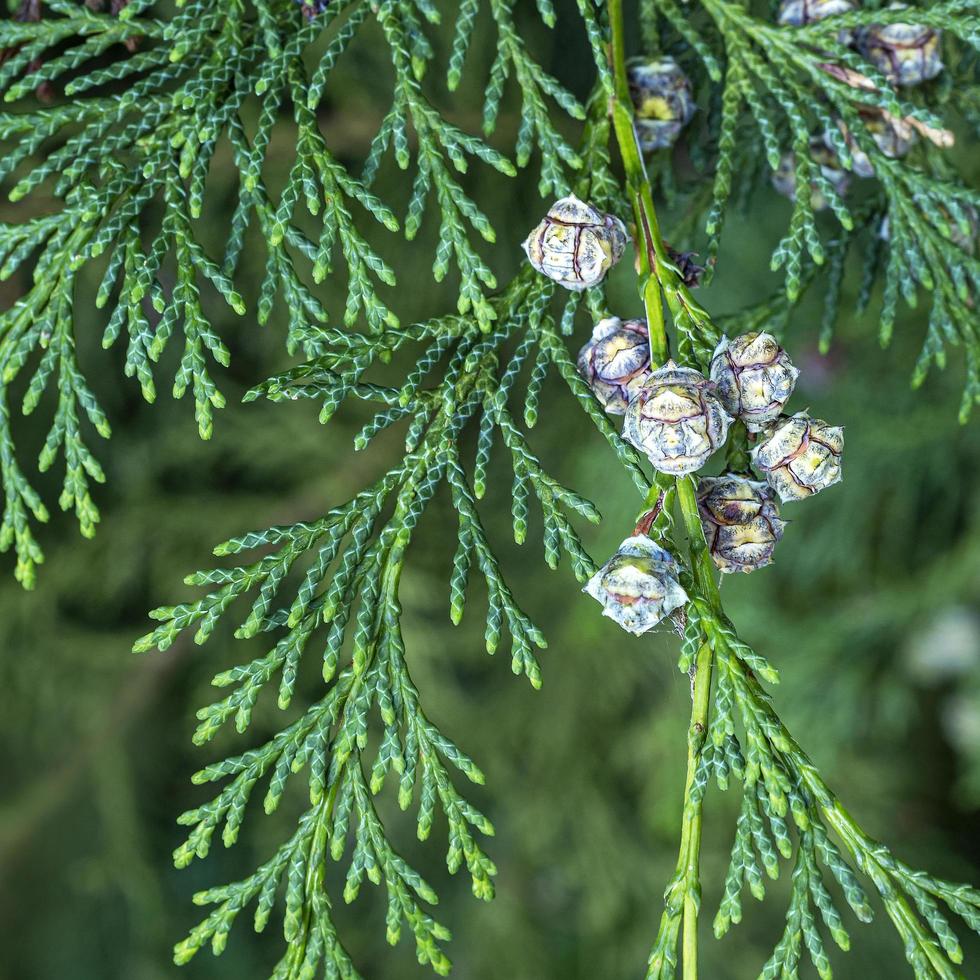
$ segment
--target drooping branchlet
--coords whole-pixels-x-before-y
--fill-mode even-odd
[[[12,21],[22,23],[36,23],[41,21],[43,13],[41,0],[21,0],[16,10],[12,11]],[[35,89],[35,94],[41,102],[50,102],[54,96],[54,89],[50,82],[44,81]],[[20,47],[16,46],[0,47],[0,65],[2,65],[20,52]],[[25,67],[28,73],[37,72],[42,66],[44,61],[40,58],[32,58]]]
[[[958,247],[970,255],[975,255],[980,220],[977,210],[970,205],[961,206],[959,218],[954,217],[947,208],[940,205],[937,209],[942,218],[942,222],[939,226],[940,233]],[[882,240],[887,242],[891,240],[891,223],[890,216],[886,213],[879,227],[879,236]]]
[[[944,236],[964,251],[971,255],[975,255],[980,220],[977,209],[971,205],[967,205],[960,208],[960,216],[955,218],[946,207],[939,209],[945,220],[940,229]]]
[[[815,139],[810,142],[809,150],[812,162],[818,167],[821,175],[826,179],[837,194],[842,197],[846,194],[850,184],[850,176],[842,167],[837,155],[826,146],[823,140]],[[797,161],[794,152],[784,154],[777,169],[773,172],[771,182],[777,192],[795,202],[797,190]],[[814,181],[811,185],[810,203],[813,211],[822,211],[828,207],[828,202],[825,194]]]
[[[635,635],[646,633],[687,602],[688,596],[679,581],[680,566],[672,555],[646,536],[638,535],[625,540],[614,555],[592,577],[583,590],[602,604],[604,615],[614,620],[625,630]]]

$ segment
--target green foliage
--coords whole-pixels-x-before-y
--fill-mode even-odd
[[[850,949],[850,938],[828,885],[839,889],[851,911],[861,922],[871,922],[874,911],[854,869],[868,876],[903,941],[906,956],[917,977],[956,976],[955,966],[964,960],[959,941],[937,903],[942,902],[975,931],[980,930],[980,891],[911,869],[860,828],[780,721],[758,680],[779,681],[773,668],[741,640],[706,602],[696,601],[689,609],[686,643],[705,643],[714,654],[717,666],[711,721],[701,746],[687,806],[698,807],[712,776],[724,791],[733,777],[742,783],[742,799],[723,896],[713,924],[718,939],[742,919],[741,895],[745,887],[760,902],[767,896],[763,876],[778,879],[781,858],[795,861],[785,932],[759,976],[776,977],[797,972],[804,952],[822,978],[833,975],[816,921],[821,920],[840,950]],[[676,966],[676,942],[685,891],[698,884],[684,879],[680,865],[678,875],[667,889],[667,907],[647,973],[649,978],[672,977]],[[797,840],[794,848],[789,826],[795,825]],[[836,832],[844,851],[834,841],[829,832]]]
[[[526,268],[501,290],[476,241],[495,242],[495,230],[461,178],[474,160],[511,177],[517,168],[491,143],[508,79],[519,89],[521,119],[512,150],[518,168],[537,160],[541,196],[576,192],[599,206],[634,213],[640,289],[658,354],[668,352],[663,315],[669,312],[679,360],[703,370],[722,329],[781,329],[822,265],[830,275],[822,344],[830,342],[849,258],[864,251],[862,305],[882,279],[881,338],[891,338],[899,295],[912,305],[923,289],[933,304],[915,381],[955,342],[966,350],[967,380],[962,416],[980,395],[980,349],[970,308],[980,275],[969,238],[980,195],[954,180],[948,159],[925,138],[907,161],[888,158],[865,128],[859,108],[877,108],[946,143],[944,112],[971,117],[973,88],[945,83],[907,98],[841,40],[842,33],[901,17],[873,7],[790,31],[742,4],[705,0],[692,18],[670,0],[644,0],[640,17],[649,46],[698,55],[709,94],[693,175],[679,178],[669,153],[652,160],[656,186],[708,235],[709,256],[717,258],[726,212],[787,150],[793,154],[794,203],[772,265],[785,273],[780,294],[714,323],[661,239],[648,175],[638,155],[625,83],[623,5],[579,0],[577,25],[595,59],[596,87],[584,106],[531,56],[508,0],[485,4],[498,34],[482,111],[484,138],[469,135],[441,112],[424,82],[443,44],[447,90],[460,86],[480,2],[465,0],[456,7],[447,44],[432,0],[314,4],[187,2],[169,16],[152,19],[148,3],[129,3],[116,16],[58,0],[44,19],[0,25],[0,43],[14,52],[0,70],[7,101],[30,100],[42,85],[62,84],[66,102],[0,116],[14,201],[48,193],[60,208],[0,228],[6,276],[33,259],[33,285],[0,319],[0,465],[6,497],[0,547],[17,550],[17,577],[30,586],[41,554],[29,523],[48,516],[17,462],[7,390],[30,364],[22,410],[32,413],[57,375],[57,407],[38,467],[66,455],[62,509],[74,509],[87,535],[99,518],[88,488],[103,472],[83,441],[80,413],[105,437],[110,425],[76,363],[73,308],[80,269],[101,259],[97,306],[111,308],[102,344],[126,338],[125,370],[152,402],[156,367],[176,330],[185,338],[173,383],[176,398],[192,389],[200,435],[211,437],[214,409],[224,404],[207,360],[227,366],[230,352],[213,325],[220,304],[246,313],[239,267],[254,238],[267,258],[253,309],[262,324],[284,299],[287,351],[305,360],[251,389],[245,400],[314,400],[325,424],[348,399],[378,406],[353,442],[358,451],[402,425],[405,452],[393,467],[323,516],[241,534],[214,549],[243,563],[189,575],[205,596],[154,611],[159,624],[136,648],[167,650],[185,630],[203,644],[236,607],[238,639],[263,638],[264,653],[217,675],[211,683],[232,692],[199,712],[195,743],[208,743],[231,721],[242,735],[267,687],[289,713],[308,649],[319,647],[320,696],[259,746],[199,770],[194,783],[223,783],[217,795],[179,818],[191,831],[173,855],[179,868],[207,855],[217,830],[226,848],[236,842],[255,787],[265,786],[264,809],[272,814],[305,768],[306,809],[293,833],[250,876],[195,896],[214,909],[174,951],[182,964],[207,943],[219,954],[239,913],[253,902],[255,931],[264,930],[279,903],[286,948],[274,977],[358,976],[333,918],[328,863],[346,864],[343,901],[354,902],[365,879],[386,889],[388,943],[411,931],[420,963],[446,974],[448,929],[431,915],[437,894],[395,845],[377,799],[390,775],[401,810],[413,810],[419,840],[444,830],[448,871],[467,871],[476,898],[492,898],[495,867],[483,843],[494,827],[456,783],[483,783],[479,766],[428,717],[405,655],[399,589],[407,553],[427,507],[445,483],[458,542],[449,582],[450,618],[460,623],[474,569],[486,587],[485,642],[490,655],[510,635],[512,670],[540,686],[543,636],[513,595],[477,506],[490,485],[510,480],[513,538],[524,545],[537,500],[545,564],[557,570],[563,553],[579,583],[595,570],[572,519],[599,522],[598,508],[549,473],[529,444],[549,373],[562,380],[657,516],[650,533],[690,550],[681,670],[691,673],[694,697],[680,855],[647,976],[674,977],[681,943],[686,977],[697,949],[702,803],[708,783],[742,783],[742,803],[715,929],[719,937],[741,919],[743,886],[761,900],[782,859],[795,859],[785,930],[761,976],[796,976],[804,951],[822,978],[831,974],[819,922],[843,950],[850,942],[833,888],[863,922],[873,914],[858,873],[870,880],[900,936],[916,977],[954,977],[963,954],[940,902],[980,932],[980,892],[911,869],[860,829],[779,719],[759,681],[776,682],[774,668],[741,639],[723,611],[688,478],[650,481],[577,372],[566,342],[582,307],[595,319],[608,308],[601,288],[555,303],[555,286]],[[391,58],[391,99],[358,176],[328,148],[317,114],[339,58],[370,27]],[[456,311],[404,327],[386,299],[397,272],[363,229],[367,219],[414,240],[431,205],[438,216],[432,277],[456,279]],[[979,19],[970,3],[948,0],[914,16],[947,31],[949,74],[972,78]],[[861,150],[874,166],[875,188],[851,204],[811,157],[811,143],[825,134],[845,169]],[[218,235],[209,226],[209,177],[219,158],[239,176],[232,218]],[[266,155],[284,104],[291,114],[292,164],[280,190],[266,186]],[[389,152],[408,177],[403,219],[372,188]],[[346,304],[337,326],[316,293],[340,256],[346,268]],[[409,344],[418,348],[414,363],[392,384],[381,377],[390,361],[399,371]],[[610,163],[615,136],[627,178],[622,190]],[[827,201],[836,226],[818,219],[811,188]],[[491,468],[496,441],[507,461],[504,478]],[[464,429],[476,428],[474,462],[467,463]],[[553,28],[558,13],[540,0],[539,20]],[[577,148],[563,130],[582,122]]]
[[[363,235],[354,216],[363,210],[393,233],[401,222],[368,188],[389,148],[401,170],[415,171],[403,229],[410,240],[418,233],[431,197],[440,227],[433,276],[458,275],[458,309],[488,330],[495,313],[487,294],[497,283],[472,237],[494,242],[493,227],[457,178],[475,159],[509,176],[516,171],[504,155],[442,117],[420,86],[435,51],[424,26],[439,23],[439,12],[429,2],[335,3],[307,16],[290,0],[254,3],[187,2],[166,19],[146,16],[149,3],[129,3],[115,16],[60,0],[38,22],[0,22],[0,48],[14,52],[0,68],[0,86],[7,102],[28,101],[39,87],[62,84],[66,102],[0,115],[4,155],[0,176],[16,178],[9,195],[14,202],[44,196],[58,207],[0,228],[3,278],[33,258],[33,285],[0,319],[1,421],[10,414],[10,388],[25,368],[33,371],[21,408],[29,415],[57,378],[58,406],[38,467],[48,469],[63,450],[66,466],[60,506],[75,509],[83,534],[92,535],[99,516],[89,486],[104,476],[86,442],[80,414],[105,438],[110,428],[75,361],[72,310],[79,270],[103,256],[106,260],[95,304],[110,308],[102,345],[126,344],[125,374],[136,378],[147,401],[156,399],[156,365],[176,333],[184,338],[172,390],[178,398],[191,391],[200,435],[211,437],[214,411],[225,403],[208,361],[227,366],[230,352],[213,325],[219,301],[243,316],[247,310],[235,278],[250,225],[256,227],[267,250],[266,269],[253,310],[263,324],[281,299],[289,312],[288,349],[312,355],[327,347],[329,315],[311,287],[331,273],[338,256],[345,263],[349,291],[341,320],[350,328],[362,318],[376,332],[399,324],[381,290],[396,285],[395,272]],[[316,117],[332,68],[366,22],[375,21],[390,52],[393,102],[373,141],[362,176],[351,174],[326,147]],[[502,40],[484,106],[484,132],[491,135],[508,74],[518,77],[527,106],[515,150],[520,166],[539,148],[542,192],[565,190],[567,169],[581,163],[552,123],[548,102],[579,119],[585,114],[578,102],[530,58],[514,26],[511,2],[492,4]],[[2,421],[4,513],[0,548],[16,548],[18,579],[30,587],[42,554],[29,524],[48,515],[17,459],[8,422]],[[284,186],[274,195],[262,179],[267,150],[284,101],[292,108],[296,158]],[[208,178],[214,166],[228,164],[228,151],[240,178],[230,225],[218,235],[208,225]],[[464,4],[459,13],[448,85],[458,85],[476,4]]]
[[[195,573],[187,582],[212,589],[203,599],[154,611],[163,624],[139,642],[136,649],[167,648],[186,629],[202,644],[236,598],[257,595],[235,635],[281,634],[268,653],[214,678],[217,687],[236,686],[233,694],[201,711],[195,741],[204,744],[230,719],[244,732],[263,687],[279,674],[278,705],[288,709],[304,653],[315,634],[321,636],[325,696],[263,747],[199,772],[194,781],[211,782],[231,778],[214,801],[180,818],[194,830],[174,855],[179,866],[207,853],[212,834],[223,822],[225,846],[234,843],[249,795],[258,781],[269,776],[265,810],[275,810],[289,775],[309,766],[309,809],[297,834],[245,882],[201,894],[198,900],[221,905],[177,950],[183,961],[209,939],[219,952],[235,915],[258,894],[257,928],[265,926],[280,878],[287,878],[284,932],[291,948],[281,966],[284,977],[301,962],[308,971],[340,954],[321,881],[326,842],[335,861],[344,855],[349,827],[357,830],[343,898],[352,902],[364,875],[389,889],[388,940],[396,943],[403,918],[414,933],[419,960],[444,973],[450,964],[437,942],[449,937],[418,902],[435,903],[435,892],[392,850],[372,801],[394,769],[401,809],[417,806],[418,839],[428,839],[437,805],[448,823],[447,866],[452,873],[466,866],[476,897],[491,898],[494,867],[473,833],[493,834],[491,823],[453,786],[450,767],[481,784],[482,772],[426,716],[405,660],[397,592],[406,552],[422,512],[444,480],[457,513],[459,542],[450,585],[450,615],[457,624],[462,618],[471,569],[483,575],[488,595],[485,636],[488,654],[496,653],[504,628],[510,635],[512,669],[540,687],[540,669],[533,650],[545,646],[544,637],[518,606],[503,575],[475,506],[485,489],[487,457],[495,433],[505,445],[514,477],[512,534],[519,544],[527,538],[529,494],[533,493],[542,510],[545,561],[556,569],[563,549],[580,582],[595,570],[565,509],[596,522],[596,508],[545,472],[507,406],[515,381],[533,352],[536,375],[554,364],[585,400],[593,398],[577,375],[547,308],[554,287],[524,270],[498,300],[495,330],[485,335],[471,319],[454,316],[358,343],[338,333],[337,349],[265,383],[257,391],[272,399],[304,397],[322,401],[321,418],[329,417],[347,394],[386,405],[354,439],[359,449],[393,423],[406,423],[406,457],[367,489],[318,520],[249,533],[216,547],[218,556],[272,548],[250,564]],[[394,351],[408,340],[428,344],[400,390],[360,381],[378,350]],[[469,479],[457,440],[463,426],[482,412],[475,474]],[[299,908],[310,909],[326,933],[308,934],[292,924]],[[441,384],[419,387],[443,358],[447,363]],[[376,712],[384,729],[377,744],[369,744],[369,725]],[[501,348],[520,329],[527,335],[506,358]],[[633,451],[609,434],[642,481]],[[291,571],[299,585],[292,594],[284,584]]]
[[[896,89],[847,40],[868,25],[909,22],[909,13],[868,2],[853,12],[791,29],[774,24],[767,11],[754,14],[753,6],[722,0],[706,0],[692,16],[669,0],[642,0],[647,32],[657,37],[663,25],[667,46],[694,70],[689,51],[697,54],[710,80],[722,86],[706,117],[704,143],[716,147],[714,158],[696,162],[714,171],[710,192],[703,178],[691,183],[688,222],[707,231],[709,256],[716,257],[728,207],[768,169],[777,170],[785,153],[792,153],[794,197],[787,230],[774,249],[771,267],[784,273],[785,301],[779,296],[752,312],[752,329],[771,329],[784,323],[804,291],[822,280],[828,298],[820,344],[827,350],[839,311],[839,284],[849,264],[861,267],[867,286],[859,298],[859,307],[868,306],[876,280],[883,281],[878,335],[884,346],[891,340],[900,297],[914,307],[922,291],[930,295],[931,313],[912,381],[920,386],[932,364],[944,368],[949,346],[962,346],[968,370],[961,411],[964,421],[980,395],[980,366],[971,297],[980,282],[980,261],[975,257],[978,192],[957,180],[946,149],[953,136],[946,126],[969,111],[974,98],[980,23],[975,4],[957,0],[916,8],[913,22],[943,29],[946,79],[927,88]],[[842,169],[852,170],[855,150],[867,156],[874,168],[874,184],[852,204],[827,177],[810,150],[814,140],[830,142]],[[882,152],[859,113],[878,109],[924,134],[905,159],[894,159]],[[821,221],[812,204],[813,191],[823,197],[835,221]]]

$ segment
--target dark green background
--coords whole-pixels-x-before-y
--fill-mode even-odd
[[[0,972],[4,980],[146,980],[177,975],[169,949],[197,919],[189,897],[202,886],[241,877],[270,854],[300,810],[296,796],[270,819],[254,804],[239,844],[179,873],[168,855],[182,838],[174,816],[206,798],[188,779],[204,762],[260,742],[283,722],[274,704],[261,701],[248,736],[225,735],[203,750],[190,746],[194,709],[211,700],[209,678],[259,651],[222,629],[203,650],[183,642],[167,653],[135,658],[129,644],[148,628],[145,610],[192,593],[179,584],[187,571],[210,565],[210,546],[243,529],[318,516],[393,462],[398,436],[356,455],[350,444],[366,413],[351,408],[321,428],[309,403],[237,405],[245,389],[286,364],[281,321],[263,328],[213,303],[215,321],[233,351],[233,367],[219,378],[229,401],[209,445],[196,440],[191,405],[172,402],[164,363],[158,404],[148,408],[122,373],[122,351],[99,348],[104,317],[91,306],[92,270],[79,290],[77,321],[81,364],[110,414],[116,435],[99,450],[109,481],[96,495],[105,520],[94,542],[81,541],[72,519],[58,514],[40,536],[48,556],[35,593],[23,593],[9,575],[0,584]],[[909,862],[957,879],[980,881],[980,616],[975,605],[980,591],[980,439],[955,421],[962,378],[958,359],[914,394],[907,383],[924,331],[924,311],[906,313],[889,350],[878,348],[875,318],[844,315],[828,357],[816,354],[819,307],[807,301],[793,319],[786,343],[803,373],[793,405],[847,426],[846,481],[809,503],[785,508],[790,522],[773,568],[723,585],[725,604],[740,629],[783,673],[775,705],[856,816]],[[497,826],[498,898],[486,907],[471,898],[466,880],[446,881],[438,828],[426,846],[415,843],[412,822],[391,809],[391,835],[440,892],[442,917],[454,931],[455,977],[471,980],[614,980],[639,977],[660,918],[662,889],[675,861],[689,695],[672,636],[633,640],[601,617],[567,570],[547,571],[533,530],[523,550],[509,542],[509,481],[505,472],[482,506],[516,596],[549,636],[541,693],[511,675],[506,654],[490,660],[483,651],[479,589],[460,629],[449,625],[447,583],[456,527],[446,498],[437,496],[414,541],[403,586],[408,657],[430,714],[485,769],[488,784],[476,796]],[[634,490],[562,384],[549,378],[533,443],[553,472],[598,502],[606,520],[582,533],[592,553],[601,558],[625,535],[639,506]],[[706,802],[704,976],[716,980],[753,978],[781,932],[788,872],[760,906],[747,896],[745,921],[719,944],[708,936],[734,823],[734,794],[711,791]],[[726,313],[775,289],[767,258],[788,217],[788,204],[763,188],[728,226],[719,274],[701,298],[710,310]],[[340,157],[355,166],[383,109],[388,81],[373,33],[366,33],[330,86],[322,122]],[[499,231],[490,261],[503,282],[523,260],[518,244],[542,211],[531,174],[509,182],[475,166],[468,180]],[[393,953],[383,942],[383,907],[368,886],[352,908],[336,908],[355,960],[369,980],[423,976],[406,939]],[[437,288],[429,279],[432,228],[412,245],[381,239],[405,286],[388,294],[403,321],[437,314],[453,302],[452,283]],[[180,975],[189,978],[260,978],[279,955],[276,927],[256,938],[245,914],[220,961],[203,952]],[[834,960],[840,978],[904,976],[901,948],[881,910],[872,928],[846,917],[855,948]],[[588,88],[588,58],[570,14],[552,35],[533,31],[541,58],[580,94]],[[233,177],[227,153],[218,155],[205,234],[220,243]],[[469,131],[479,127],[479,104],[472,84],[451,99],[433,78],[433,95]],[[628,260],[614,274],[612,296],[621,314],[637,314]],[[21,458],[29,461],[44,437],[44,412],[17,427]],[[286,121],[273,146],[272,183],[289,163],[290,126]],[[481,28],[469,68],[483,79],[494,39]],[[383,196],[405,200],[405,177],[390,168],[379,182]],[[517,123],[512,97],[496,144],[505,149]],[[256,242],[243,281],[255,284],[262,273],[261,245]],[[9,305],[27,280],[0,284],[0,304]],[[342,278],[323,290],[332,310],[341,310]],[[972,942],[966,975],[980,976],[980,949]],[[51,477],[40,480],[51,502],[58,491]],[[588,326],[580,320],[572,347],[584,342]],[[28,212],[3,204],[3,221]]]

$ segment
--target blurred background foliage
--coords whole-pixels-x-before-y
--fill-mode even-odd
[[[190,406],[163,398],[150,409],[122,374],[121,351],[99,351],[102,321],[91,304],[95,270],[78,303],[79,359],[109,413],[116,435],[102,454],[109,482],[99,499],[104,521],[94,542],[82,541],[71,517],[56,517],[41,538],[48,555],[36,593],[24,593],[8,574],[0,580],[0,975],[7,980],[153,980],[176,975],[169,949],[198,917],[188,898],[209,883],[231,880],[269,855],[297,810],[248,819],[239,846],[178,874],[169,864],[180,835],[173,818],[205,797],[188,776],[206,762],[244,747],[230,734],[203,751],[192,748],[193,714],[215,672],[244,658],[225,630],[202,651],[180,642],[166,654],[134,659],[129,644],[146,629],[145,610],[171,599],[184,573],[207,564],[211,545],[244,529],[317,516],[388,466],[401,448],[396,435],[357,456],[350,441],[368,416],[352,405],[322,429],[308,403],[236,405],[245,389],[287,364],[281,322],[262,329],[213,305],[234,357],[223,386],[230,397],[210,444],[197,441]],[[844,316],[827,357],[818,356],[819,295],[794,314],[785,341],[802,372],[799,402],[848,426],[846,481],[805,508],[786,508],[790,524],[773,568],[723,585],[727,608],[746,638],[781,669],[777,708],[859,819],[907,861],[955,879],[980,881],[980,437],[955,421],[962,379],[952,367],[912,393],[908,381],[925,324],[908,310],[889,350],[879,349],[873,319]],[[386,790],[383,802],[396,841],[439,889],[454,936],[455,977],[470,980],[590,980],[639,976],[660,915],[662,888],[674,864],[689,694],[670,635],[635,641],[599,615],[565,568],[554,574],[509,541],[509,480],[489,490],[482,513],[503,550],[512,588],[549,638],[539,694],[485,654],[477,615],[450,626],[447,585],[454,534],[440,531],[451,509],[437,496],[413,545],[402,592],[410,663],[434,718],[488,774],[480,802],[499,830],[490,850],[499,867],[498,898],[488,907],[472,900],[465,880],[447,881],[438,845],[419,845]],[[550,380],[534,442],[553,474],[598,502],[606,519],[584,539],[600,559],[620,540],[639,506],[634,490],[561,384]],[[767,258],[790,205],[762,185],[727,231],[718,274],[700,298],[715,313],[730,312],[774,289]],[[356,167],[378,119],[387,79],[366,34],[339,68],[321,121],[340,160]],[[491,263],[503,283],[523,261],[519,243],[543,209],[530,179],[508,180],[476,167],[470,183],[499,232]],[[704,975],[714,980],[754,977],[782,928],[784,900],[746,907],[745,921],[722,941],[703,944]],[[379,943],[384,904],[367,888],[353,906],[336,912],[366,978],[427,976],[406,951]],[[431,241],[419,240],[393,256],[401,283],[394,304],[404,323],[449,308],[454,287],[430,282]],[[277,957],[279,935],[254,936],[243,921],[220,961],[203,953],[181,972],[187,978],[261,978]],[[904,958],[891,929],[853,929],[854,949],[835,961],[841,978],[905,976]],[[579,95],[587,94],[589,59],[573,17],[532,39],[546,64]],[[713,916],[727,857],[733,801],[712,790],[706,806],[706,901]],[[464,87],[448,104],[455,120],[471,131],[479,128],[477,93]],[[639,312],[626,262],[615,273],[611,296],[623,316]],[[249,745],[279,728],[276,705],[259,702]],[[379,177],[382,196],[404,200],[408,190],[393,167]],[[231,179],[216,158],[211,201],[231,200]],[[662,222],[668,239],[685,217],[680,198]],[[980,948],[967,943],[967,975],[980,975]],[[0,284],[0,304],[9,305],[25,281]],[[471,56],[488,66],[493,51],[477,37]],[[28,419],[20,438],[39,447],[43,434]],[[274,163],[285,174],[290,140],[283,135]],[[322,293],[333,310],[343,303],[327,282]],[[513,101],[500,139],[517,129]],[[588,333],[582,321],[569,344],[576,350]],[[961,139],[958,154],[967,161],[975,145]],[[845,283],[845,301],[857,291],[856,273]],[[259,258],[242,280],[259,281]]]

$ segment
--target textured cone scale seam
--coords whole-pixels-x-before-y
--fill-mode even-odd
[[[624,630],[635,635],[646,633],[687,602],[688,596],[679,582],[680,566],[672,555],[645,535],[635,535],[623,541],[617,551],[590,579],[583,590],[603,605],[603,615],[615,620]]]
[[[780,518],[773,491],[766,483],[730,473],[717,477],[704,477],[698,481],[697,502],[706,540],[714,563],[724,573],[747,573],[772,563],[774,547],[782,537],[785,524]]]
[[[937,77],[944,69],[941,53],[942,32],[925,25],[901,22],[884,25],[873,25],[861,31],[858,37],[858,46],[861,53],[885,75],[892,84],[903,86],[914,86]],[[904,4],[892,4],[889,9],[904,9]]]
[[[744,422],[749,431],[757,432],[778,418],[794,390],[799,372],[774,336],[765,332],[750,332],[731,339],[724,337],[715,349],[710,363],[709,376],[726,411]]]
[[[812,419],[805,413],[799,413],[778,423],[752,452],[752,463],[761,471],[783,502],[804,499],[839,482],[842,477],[843,429],[817,419]]]
[[[802,26],[822,20],[828,17],[848,13],[857,9],[857,5],[851,0],[782,0],[777,19],[779,24],[785,26]]]
[[[573,291],[585,290],[600,283],[610,268],[621,258],[629,237],[623,222],[617,217],[600,211],[572,195],[557,201],[523,243],[523,247],[531,264],[537,271]]]
[[[732,419],[715,393],[715,385],[693,369],[678,366],[671,360],[663,367],[651,373],[627,408],[623,432],[624,438],[646,454],[654,468],[663,473],[681,475],[693,472],[700,468],[714,452],[724,444]]]
[[[623,415],[630,401],[651,372],[648,328],[645,320],[622,320],[618,317],[608,317],[596,324],[591,337],[581,349],[577,359],[578,370],[608,414]]]

